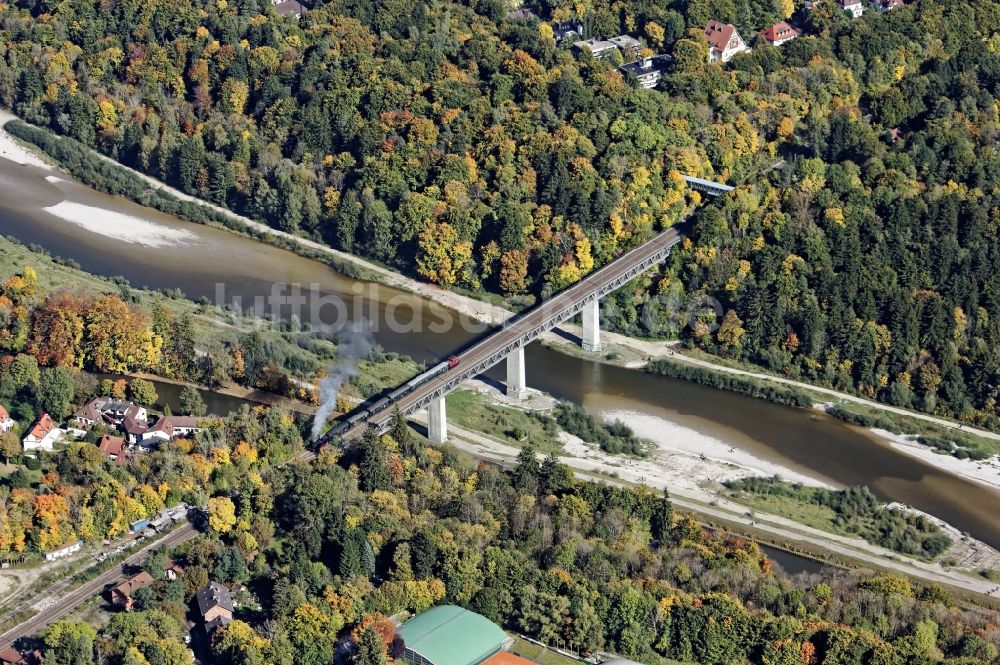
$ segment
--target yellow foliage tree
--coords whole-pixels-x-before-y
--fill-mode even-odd
[[[214,530],[220,533],[226,533],[230,532],[237,522],[235,511],[235,505],[232,500],[227,497],[213,497],[208,501],[209,521],[209,526]]]

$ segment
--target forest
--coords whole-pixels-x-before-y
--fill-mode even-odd
[[[793,665],[897,665],[940,662],[968,665],[996,662],[1000,637],[995,614],[963,608],[942,587],[915,585],[905,578],[832,569],[792,577],[774,567],[753,541],[706,529],[673,506],[667,493],[581,481],[555,460],[523,452],[509,471],[426,443],[398,415],[386,436],[370,436],[348,449],[325,449],[312,464],[287,460],[302,444],[292,420],[278,410],[234,413],[220,426],[117,467],[86,455],[87,444],[59,456],[43,455],[41,469],[60,504],[34,519],[60,519],[61,528],[87,528],[74,515],[106,515],[89,493],[109,484],[146,501],[171,504],[200,490],[209,497],[202,535],[169,553],[185,570],[178,580],[164,579],[162,554],[144,565],[158,582],[137,596],[135,608],[96,628],[71,621],[58,622],[42,636],[47,665],[182,663],[186,657],[181,626],[194,592],[209,580],[241,585],[236,621],[215,633],[210,645],[216,662],[227,665],[328,665],[338,635],[353,635],[358,642],[352,658],[357,665],[383,665],[390,660],[394,631],[386,618],[402,610],[419,611],[443,601],[472,608],[508,629],[582,653],[607,650],[653,665],[679,661],[718,665],[747,662]],[[0,488],[0,506],[13,518],[27,489]]]
[[[264,0],[96,3],[89,0],[16,0],[0,7],[0,102],[30,122],[61,133],[199,197],[445,286],[492,291],[529,301],[556,291],[697,208],[693,236],[666,267],[605,299],[605,319],[618,330],[654,336],[681,336],[702,348],[799,377],[898,404],[996,428],[1000,361],[997,177],[998,6],[988,0],[915,0],[884,14],[873,11],[853,21],[830,0],[821,0],[809,12],[792,0],[547,1],[531,7],[540,18],[511,18],[500,0],[428,0],[403,9],[398,0],[335,0],[314,5],[300,20],[278,17]],[[625,32],[642,38],[647,53],[668,52],[674,61],[655,91],[638,88],[613,66],[556,44],[551,23],[581,18],[589,36],[604,38]],[[733,22],[747,40],[774,21],[791,18],[805,34],[778,49],[760,45],[725,66],[710,64],[699,31],[709,18]],[[724,304],[720,327],[705,319],[680,327],[669,304],[708,295]],[[706,205],[679,178],[681,173],[743,184],[735,194]]]
[[[1000,342],[996,186],[996,100],[1000,70],[996,46],[1000,10],[988,0],[943,3],[921,0],[852,22],[829,1],[808,12],[789,0],[547,3],[534,9],[548,21],[582,18],[590,35],[638,34],[651,52],[670,52],[675,62],[656,91],[632,87],[613,66],[556,46],[549,22],[509,18],[498,0],[420,2],[410,13],[388,2],[335,1],[315,6],[299,21],[277,18],[263,1],[95,4],[86,0],[19,2],[2,9],[0,101],[32,123],[57,131],[210,201],[444,285],[538,297],[556,291],[686,214],[701,198],[680,182],[681,173],[746,184],[737,194],[698,209],[693,237],[666,268],[608,299],[606,316],[618,329],[656,335],[681,334],[705,349],[897,404],[996,426]],[[758,47],[724,67],[708,64],[698,30],[709,17],[733,22],[746,36],[792,14],[806,34],[781,48]],[[724,304],[725,315],[717,331],[705,320],[678,331],[662,300],[710,294]]]

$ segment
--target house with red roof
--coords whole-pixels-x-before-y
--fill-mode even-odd
[[[18,651],[12,648],[6,648],[1,650],[0,651],[0,665],[26,665],[27,661]]]
[[[98,443],[99,451],[111,460],[117,460],[119,457],[124,455],[125,440],[121,437],[110,435],[104,435]]]
[[[738,32],[734,25],[722,23],[713,19],[708,21],[703,36],[709,47],[709,62],[727,62],[739,53],[746,52],[750,50]]]
[[[778,47],[794,39],[802,33],[786,22],[782,21],[771,26],[759,33],[759,36],[770,45],[774,47]]]
[[[12,430],[17,423],[12,419],[4,406],[0,403],[0,432],[8,432]]]
[[[29,431],[22,441],[24,451],[35,450],[42,450],[51,451],[53,448],[53,444],[61,439],[63,432],[46,412],[42,412],[38,419]]]
[[[140,589],[152,586],[155,582],[154,578],[146,571],[142,571],[122,582],[110,591],[111,602],[116,606],[121,607],[127,611],[132,609],[134,602],[133,595]]]

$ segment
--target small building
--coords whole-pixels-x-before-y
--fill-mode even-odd
[[[864,12],[864,5],[863,0],[837,0],[844,11],[850,14],[853,19],[861,18]]]
[[[297,0],[284,0],[273,5],[278,16],[286,17],[290,16],[298,19],[306,12],[307,8],[302,3]]]
[[[207,586],[199,590],[196,595],[200,614],[203,620],[206,632],[212,633],[216,628],[227,625],[233,620],[234,605],[229,589],[217,582],[210,582]]]
[[[53,448],[53,444],[60,440],[62,433],[49,414],[43,411],[37,420],[22,441],[24,451],[35,450],[42,450],[51,451]]]
[[[0,404],[0,433],[10,431],[15,427],[16,423],[10,416],[4,405]]]
[[[149,573],[145,571],[141,572],[127,579],[111,590],[111,601],[115,606],[120,607],[127,611],[131,610],[134,603],[133,596],[139,589],[146,588],[153,585],[155,581]]]
[[[616,46],[621,52],[626,60],[630,60],[639,58],[642,48],[642,43],[637,39],[629,35],[619,35],[608,40]]]
[[[0,651],[0,665],[27,665],[27,660],[16,650],[12,648],[6,648],[1,650]]]
[[[646,89],[651,89],[656,87],[662,77],[663,73],[671,59],[669,55],[657,55],[659,56],[648,57],[622,65],[618,69],[624,74],[634,74],[640,86]]]
[[[46,561],[53,561],[70,555],[81,550],[83,544],[82,540],[78,540],[59,549],[49,551],[44,553],[44,557]]]
[[[161,416],[156,423],[144,431],[138,438],[136,442],[146,447],[151,447],[161,443],[165,443],[179,437],[191,437],[203,429],[198,426],[198,418],[191,416]]]
[[[98,443],[98,447],[101,453],[113,461],[124,455],[125,440],[121,437],[110,435],[104,435]]]
[[[143,518],[130,523],[130,531],[134,534],[139,533],[143,531],[150,526],[150,520],[147,518]]]
[[[553,35],[557,44],[583,36],[584,28],[582,22],[575,20],[552,24]]]
[[[726,63],[739,53],[750,51],[733,24],[724,24],[713,19],[708,21],[703,36],[709,47],[709,62],[713,63],[718,62]]]
[[[510,20],[520,20],[529,21],[538,18],[536,14],[530,9],[522,7],[507,13],[506,17]]]
[[[510,642],[508,637],[501,628],[485,617],[463,608],[451,605],[442,605],[430,609],[406,621],[398,630],[405,646],[403,659],[415,665],[478,665],[507,648]]]
[[[176,559],[169,558],[165,561],[164,574],[167,580],[173,581],[179,579],[183,576],[184,569]]]
[[[603,59],[611,55],[612,52],[617,50],[617,46],[610,41],[604,40],[588,39],[574,42],[573,46],[579,52],[587,51],[596,59]]]
[[[873,0],[872,3],[878,13],[883,13],[902,6],[905,4],[904,0]]]
[[[786,22],[782,21],[771,26],[759,33],[760,37],[771,46],[778,47],[794,39],[802,33]]]

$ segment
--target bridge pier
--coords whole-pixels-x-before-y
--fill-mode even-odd
[[[448,440],[447,431],[446,408],[445,398],[443,396],[431,402],[428,406],[428,438],[435,443],[444,443]]]
[[[583,333],[581,341],[582,347],[585,351],[595,353],[601,351],[599,313],[599,301],[596,297],[593,301],[586,303],[582,311],[583,327]]]
[[[508,355],[506,359],[507,365],[507,377],[506,394],[518,399],[522,398],[526,390],[526,377],[524,355],[524,349],[523,346],[516,349]]]

